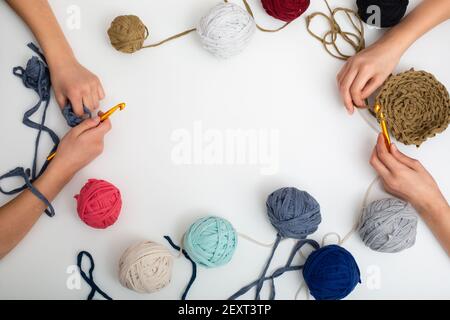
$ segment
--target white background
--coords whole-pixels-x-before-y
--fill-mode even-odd
[[[237,230],[265,242],[272,242],[276,233],[266,217],[265,201],[268,194],[280,187],[295,186],[311,193],[321,204],[323,222],[312,238],[319,241],[326,232],[335,231],[343,235],[350,229],[358,215],[364,192],[375,174],[367,162],[377,134],[357,114],[348,117],[339,98],[335,77],[343,63],[327,55],[321,45],[306,32],[303,16],[285,30],[275,34],[256,33],[250,45],[242,54],[226,61],[218,60],[202,49],[196,33],[155,49],[147,49],[133,55],[125,55],[114,50],[109,43],[106,31],[113,18],[121,14],[138,14],[150,30],[149,43],[194,26],[201,16],[218,1],[178,0],[152,1],[108,0],[87,1],[52,0],[51,4],[60,23],[80,62],[100,77],[108,97],[102,103],[104,110],[121,101],[127,102],[127,110],[113,116],[113,129],[107,138],[105,153],[75,177],[53,202],[57,214],[53,219],[43,215],[23,241],[0,264],[0,299],[85,299],[89,290],[83,282],[81,290],[69,290],[66,286],[68,266],[75,264],[79,250],[91,251],[96,262],[95,281],[115,299],[178,299],[190,275],[190,264],[184,259],[176,260],[171,285],[156,294],[141,295],[124,288],[118,282],[118,261],[122,252],[134,242],[147,239],[164,243],[162,236],[167,234],[178,240],[195,219],[210,214],[222,216],[231,221]],[[363,281],[348,298],[355,299],[450,298],[449,259],[425,225],[419,221],[416,246],[398,254],[377,253],[365,247],[356,234],[345,245],[358,262]],[[30,167],[35,131],[21,125],[23,112],[34,104],[37,96],[10,72],[15,65],[24,66],[32,53],[25,45],[34,38],[21,20],[1,0],[0,5],[0,94],[2,98],[0,118],[0,171],[5,172],[19,165]],[[170,137],[175,130],[186,129],[192,133],[194,121],[200,121],[205,129],[216,129],[223,133],[228,129],[279,130],[279,169],[276,175],[262,175],[259,165],[175,165],[170,157],[174,144]],[[192,299],[224,299],[258,276],[269,253],[269,249],[258,247],[241,239],[233,259],[228,265],[215,269],[199,269],[198,278],[190,293]],[[95,230],[82,223],[76,213],[76,203],[73,197],[89,178],[106,179],[119,187],[123,196],[123,209],[118,223],[106,230]],[[449,37],[450,25],[447,21],[416,42],[402,59],[397,71],[403,71],[412,67],[432,72],[446,87],[450,86]],[[450,158],[450,130],[422,144],[420,148],[399,146],[404,152],[421,160],[438,181],[446,197],[450,198],[449,162]],[[276,281],[278,299],[292,299],[301,279],[300,273],[291,273]],[[62,137],[68,129],[53,99],[48,116],[48,125]],[[251,1],[258,23],[268,27],[280,26],[280,22],[265,14],[258,0]],[[69,30],[67,8],[74,4],[81,8],[81,30]],[[285,263],[293,241],[282,242],[271,269]],[[372,270],[379,271],[380,288],[370,288],[368,278]],[[323,1],[313,1],[307,13],[327,10]],[[382,35],[383,31],[366,29],[369,44]],[[354,6],[354,1],[331,0],[331,6]],[[51,144],[44,138],[42,159]],[[371,198],[384,196],[378,186]],[[6,203],[11,198],[1,195],[0,204]],[[410,9],[419,2],[411,1]]]

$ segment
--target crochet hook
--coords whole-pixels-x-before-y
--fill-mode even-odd
[[[380,121],[381,130],[384,136],[385,143],[388,150],[390,150],[391,141],[387,127],[385,117],[382,111],[381,112],[381,107],[379,103],[376,103],[374,109],[374,111],[377,115]]]
[[[109,118],[114,112],[120,109],[121,110],[123,110],[125,108],[126,104],[124,103],[119,103],[100,116],[100,122],[102,122]],[[56,155],[56,151],[54,152],[48,156],[47,161],[48,161],[52,160],[55,156]]]

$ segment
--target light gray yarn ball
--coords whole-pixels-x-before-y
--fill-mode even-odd
[[[254,20],[247,11],[235,4],[231,3],[221,3],[212,8],[200,21],[197,27],[197,31],[199,35],[204,48],[215,56],[221,58],[228,58],[241,52],[249,43],[256,29],[256,25]]]
[[[171,279],[173,264],[173,257],[166,247],[155,242],[149,241],[143,241],[129,247],[122,255],[119,262],[119,279],[121,284],[125,287],[140,293],[150,293],[158,291],[165,287],[170,283]]]
[[[413,207],[408,203],[396,198],[388,198],[371,202],[363,211],[359,227],[359,233],[364,243],[370,248],[376,251],[392,253],[401,251],[414,245],[415,241],[418,221],[417,213]]]

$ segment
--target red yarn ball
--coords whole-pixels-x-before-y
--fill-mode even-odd
[[[262,0],[262,4],[264,8],[268,14],[275,18],[286,22],[290,22],[297,18],[306,11],[310,4],[310,0]]]
[[[104,229],[115,223],[120,213],[122,205],[122,201],[120,191],[112,184],[103,180],[89,179],[80,191],[79,195],[75,195],[75,199],[77,200],[77,211],[81,220],[93,228]]]

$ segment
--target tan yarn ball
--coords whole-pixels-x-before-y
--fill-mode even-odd
[[[140,19],[140,18],[134,15],[123,15],[117,17],[113,20],[109,29],[108,28],[108,33],[112,46],[117,50],[126,53],[133,53],[141,49],[142,49],[144,42],[148,36],[148,30],[147,28]]]
[[[416,71],[412,69],[396,75],[391,76],[384,84],[376,99],[381,105],[387,121],[388,128],[397,140],[407,145],[413,144],[419,146],[429,138],[445,130],[450,122],[450,101],[449,94],[445,86],[441,83],[430,73],[423,71]]]
[[[119,279],[121,284],[125,287],[140,293],[150,293],[158,291],[167,286],[171,280],[173,265],[173,257],[166,247],[155,242],[149,241],[145,241],[136,244],[128,248],[123,254],[119,262]]]

